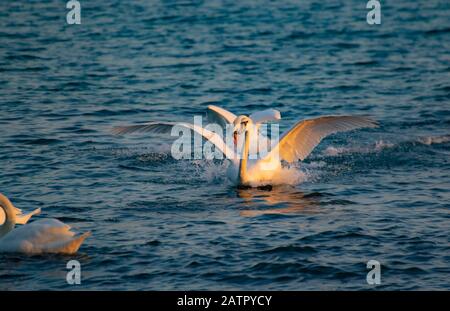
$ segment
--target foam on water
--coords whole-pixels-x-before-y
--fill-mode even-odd
[[[298,185],[308,180],[308,174],[304,171],[302,171],[299,167],[292,166],[288,167],[282,167],[280,171],[274,176],[270,182],[265,181],[263,182],[254,182],[250,184],[255,187],[267,185],[268,184],[276,186],[279,185],[289,185],[293,186]]]

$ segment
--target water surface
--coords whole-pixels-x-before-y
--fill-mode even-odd
[[[0,255],[0,289],[200,290],[208,289],[357,290],[374,289],[366,283],[366,262],[374,258],[382,264],[382,284],[375,289],[406,290],[449,289],[450,113],[450,6],[448,1],[390,1],[382,6],[382,25],[367,25],[365,1],[82,1],[82,25],[66,25],[64,1],[0,2],[0,190],[22,209],[44,208],[40,218],[54,217],[72,225],[78,232],[93,231],[77,256],[50,256]],[[114,138],[109,132],[113,125],[156,120],[192,121],[192,115],[203,114],[208,103],[222,106],[236,113],[247,113],[271,107],[282,111],[282,130],[300,119],[330,114],[367,114],[380,121],[380,128],[329,136],[298,169],[302,178],[293,186],[282,186],[267,190],[237,190],[225,179],[226,164],[219,161],[175,161],[170,155],[170,140],[145,134]],[[82,284],[74,288],[66,283],[66,261],[75,258],[82,263]]]

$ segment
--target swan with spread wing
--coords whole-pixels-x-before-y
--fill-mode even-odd
[[[256,112],[248,116],[244,115],[238,116],[222,108],[209,104],[207,111],[209,121],[219,124],[223,129],[232,126],[233,144],[227,144],[220,134],[191,123],[157,122],[115,127],[112,132],[117,135],[138,132],[170,133],[173,126],[181,126],[189,129],[201,135],[223,153],[230,162],[227,173],[230,180],[238,186],[270,185],[275,178],[282,172],[282,160],[291,163],[305,159],[320,142],[324,138],[332,134],[362,128],[373,128],[378,126],[377,122],[367,117],[361,116],[326,116],[299,121],[281,135],[277,143],[272,145],[271,150],[258,158],[249,156],[252,144],[259,140],[258,145],[266,144],[268,139],[259,132],[261,124],[282,119],[279,111],[272,109]],[[261,144],[261,139],[265,140]]]

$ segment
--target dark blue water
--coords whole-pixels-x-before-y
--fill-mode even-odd
[[[82,1],[82,25],[67,25],[65,1],[0,1],[0,191],[25,211],[42,206],[43,214],[36,218],[55,217],[73,226],[78,232],[93,231],[76,256],[33,256],[0,254],[0,289],[119,289],[123,290],[266,289],[293,290],[386,289],[401,290],[450,289],[450,258],[450,5],[448,1],[382,1],[382,23],[370,26],[366,22],[366,1]],[[294,186],[282,186],[267,190],[235,190],[225,177],[225,163],[202,160],[177,161],[170,157],[170,140],[145,134],[114,138],[109,132],[113,125],[155,120],[190,121],[212,103],[240,114],[272,107],[282,111],[282,130],[301,119],[329,114],[367,114],[380,121],[380,128],[335,135],[326,139],[298,169],[304,178]],[[82,263],[82,284],[74,288],[66,283],[66,261],[75,258]],[[374,287],[366,284],[366,262],[372,259],[381,262],[381,285]]]

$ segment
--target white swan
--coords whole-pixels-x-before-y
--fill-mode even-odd
[[[0,253],[4,252],[8,252],[32,254],[53,253],[71,254],[76,253],[83,242],[91,233],[88,232],[76,237],[69,226],[55,219],[48,219],[35,221],[29,224],[14,229],[17,219],[17,210],[7,197],[0,193]]]
[[[361,116],[326,116],[300,121],[282,135],[276,145],[263,157],[255,160],[249,159],[250,145],[261,136],[258,130],[261,123],[279,120],[281,116],[279,111],[272,109],[257,112],[248,116],[244,115],[238,116],[222,108],[212,105],[208,107],[208,118],[223,127],[229,124],[233,127],[234,147],[241,145],[238,142],[240,137],[244,137],[243,144],[242,153],[237,153],[233,147],[226,144],[220,135],[196,125],[189,123],[159,122],[151,122],[143,124],[115,127],[112,132],[117,135],[136,132],[148,132],[161,133],[170,132],[174,125],[183,126],[198,133],[215,145],[231,163],[228,169],[227,174],[230,180],[239,186],[271,185],[273,181],[282,171],[282,165],[281,160],[291,163],[300,160],[304,160],[319,143],[322,139],[331,134],[365,127],[372,128],[378,126],[377,122],[369,118]]]

